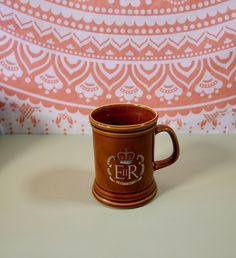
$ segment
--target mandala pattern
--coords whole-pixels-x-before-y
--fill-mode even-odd
[[[100,105],[117,102],[132,102],[151,106],[160,113],[160,123],[168,124],[180,132],[228,133],[236,131],[236,0],[162,0],[158,1],[146,0],[100,0],[98,6],[96,1],[42,0],[0,0],[0,133],[91,133],[87,114],[94,108]]]

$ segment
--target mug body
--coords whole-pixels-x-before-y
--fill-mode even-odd
[[[92,125],[93,133],[94,156],[95,162],[95,168],[96,174],[93,186],[93,195],[100,201],[111,206],[127,208],[140,206],[148,202],[155,196],[157,189],[153,175],[154,149],[154,138],[157,119],[157,115],[155,111],[150,108],[144,106],[131,104],[115,104],[104,106],[94,110],[90,115],[90,121]]]

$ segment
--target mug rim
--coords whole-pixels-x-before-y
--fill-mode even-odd
[[[150,107],[141,104],[129,103],[113,103],[111,104],[103,105],[96,108],[92,111],[90,112],[89,117],[90,122],[92,126],[103,131],[114,132],[130,132],[139,131],[147,129],[155,125],[159,115],[155,110]],[[126,125],[114,125],[100,122],[94,119],[93,116],[95,112],[101,111],[110,107],[123,107],[125,106],[134,107],[147,110],[151,112],[154,116],[153,118],[145,122],[141,123]]]

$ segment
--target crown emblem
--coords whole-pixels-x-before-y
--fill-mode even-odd
[[[118,159],[120,160],[120,164],[131,164],[135,156],[135,153],[133,152],[128,152],[126,148],[125,151],[126,152],[119,152],[117,155]]]

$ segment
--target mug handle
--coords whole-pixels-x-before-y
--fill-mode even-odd
[[[171,138],[173,147],[173,151],[171,155],[167,158],[162,160],[156,161],[154,161],[153,165],[153,169],[156,170],[163,168],[170,165],[176,161],[178,159],[179,155],[179,145],[177,137],[173,129],[166,125],[157,125],[155,129],[155,135],[156,135],[162,132],[167,132]]]

